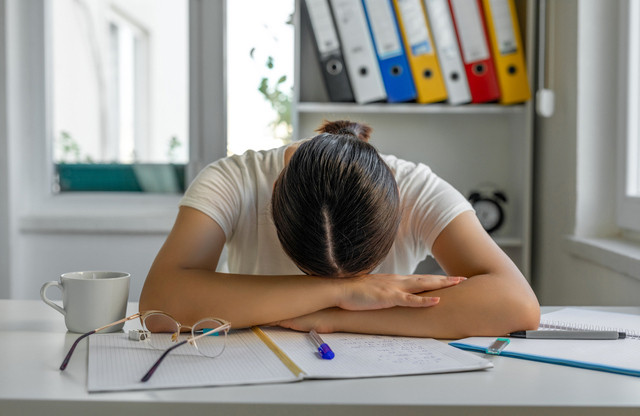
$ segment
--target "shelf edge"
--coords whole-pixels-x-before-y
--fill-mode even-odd
[[[496,104],[469,104],[457,106],[453,106],[445,104],[418,104],[410,103],[394,104],[378,103],[361,105],[354,103],[336,103],[314,102],[298,102],[295,110],[299,113],[339,113],[374,114],[383,113],[406,114],[518,114],[524,114],[525,110],[525,105],[521,104],[508,106]]]

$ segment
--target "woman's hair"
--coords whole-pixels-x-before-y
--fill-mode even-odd
[[[311,139],[301,143],[275,182],[272,201],[272,213],[278,237],[285,252],[303,272],[313,275],[337,277],[349,277],[369,273],[384,259],[394,242],[400,220],[400,206],[397,186],[394,176],[375,148],[367,142],[372,128],[366,125],[348,121],[326,121],[316,130],[319,134]]]

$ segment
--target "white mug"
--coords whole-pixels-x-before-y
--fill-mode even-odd
[[[64,315],[67,329],[72,332],[85,333],[119,320],[125,318],[129,291],[130,273],[107,271],[80,271],[62,274],[59,281],[49,281],[42,286],[40,293],[42,300],[57,311]],[[62,291],[62,307],[48,299],[45,292],[51,286],[57,286]],[[113,332],[122,330],[124,323],[103,330],[106,332]]]

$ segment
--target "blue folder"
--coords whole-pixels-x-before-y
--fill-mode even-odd
[[[362,0],[369,29],[373,42],[387,96],[388,102],[404,102],[414,100],[417,95],[411,72],[404,48],[399,28],[391,0]]]
[[[596,358],[592,361],[584,361],[564,358],[560,358],[547,355],[539,355],[509,350],[514,345],[510,345],[501,351],[497,355],[547,363],[574,367],[640,377],[640,362],[630,364],[629,368],[606,364],[606,360]],[[450,342],[449,345],[465,350],[483,353],[487,353],[487,347],[476,343],[467,343],[465,339],[457,341]],[[625,341],[619,340],[604,341],[610,342],[614,350],[621,345],[616,343],[626,342],[628,347],[628,342],[635,343],[632,347],[637,347],[640,352],[640,340],[629,340]],[[542,340],[524,340],[524,342],[537,342]],[[589,340],[580,342],[584,342],[593,342]],[[544,340],[544,342],[549,342],[549,340]],[[615,350],[610,353],[615,354]]]

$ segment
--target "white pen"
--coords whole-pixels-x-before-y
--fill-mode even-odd
[[[508,334],[509,337],[517,338],[538,339],[573,339],[596,340],[607,340],[624,339],[627,333],[609,330],[595,330],[591,331],[577,330],[528,330],[526,331],[518,331]]]

